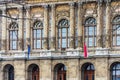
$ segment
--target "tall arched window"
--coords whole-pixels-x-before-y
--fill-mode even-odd
[[[111,67],[111,80],[120,80],[120,63],[114,63]]]
[[[43,47],[43,25],[42,21],[37,21],[34,23],[33,32],[33,48],[36,49],[42,49]]]
[[[90,17],[91,18],[86,19],[85,24],[84,31],[85,29],[85,41],[88,47],[92,47],[96,46],[96,20],[94,18]]]
[[[113,28],[112,26],[113,30],[112,31],[112,37],[113,35],[112,39],[113,38],[112,40],[113,46],[120,46],[120,16],[116,16],[113,20],[112,24]]]
[[[70,36],[69,31],[69,21],[65,19],[63,19],[59,21],[58,26],[58,48],[63,49],[70,47],[69,46],[69,34]]]
[[[14,67],[12,65],[8,64],[4,67],[4,71],[3,69],[4,73],[4,79],[2,80],[14,80]]]
[[[17,50],[18,48],[18,24],[16,22],[12,22],[9,27],[9,45],[10,43],[9,48],[11,50]]]
[[[82,80],[94,80],[94,74],[95,76],[94,72],[95,68],[94,70],[94,65],[90,63],[87,63],[83,65],[82,70]]]
[[[54,69],[54,80],[66,80],[66,66],[63,64],[60,63],[56,65]]]

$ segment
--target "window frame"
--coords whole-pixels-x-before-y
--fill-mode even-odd
[[[69,43],[70,37],[69,33],[70,31],[69,20],[65,19],[61,19],[58,23],[58,27],[57,29],[58,31],[57,36],[58,42],[57,44],[58,46],[57,45],[58,49],[64,50],[68,48],[69,48]],[[64,39],[66,43],[65,47],[63,47],[63,43],[64,45],[63,41]],[[65,29],[65,35],[63,37],[63,32]],[[64,21],[68,21],[67,22],[63,24],[62,22]]]
[[[19,27],[18,27],[18,24],[16,22],[12,22],[9,27],[9,50],[18,50],[18,29]],[[13,42],[15,41],[16,42],[15,49],[14,49],[14,45],[13,45],[14,43]],[[15,35],[15,37],[14,36]],[[12,34],[12,35],[11,35]],[[14,39],[15,38],[15,39]]]
[[[43,49],[43,39],[44,41],[43,32],[43,22],[39,20],[38,20],[34,22],[32,30],[32,33],[33,37],[32,35],[33,42],[32,40],[33,44],[33,49]],[[40,44],[39,48],[37,43],[39,42],[38,41],[40,41],[40,42],[39,46]],[[40,33],[39,34],[39,32],[40,32]],[[38,36],[39,35],[41,36]]]
[[[90,17],[85,20],[84,29],[84,37],[85,43],[86,43],[88,47],[96,47],[96,39],[97,35],[96,37],[97,31],[97,26],[96,19],[92,17]],[[93,31],[92,35],[88,34],[90,33],[90,28],[89,30],[90,27],[94,29],[92,29]],[[89,45],[90,39],[91,37],[92,41],[92,45],[91,46]],[[89,21],[90,19],[95,21],[93,22],[95,23],[86,23],[91,21]],[[87,34],[86,32],[87,29]]]
[[[116,39],[119,37],[120,39],[120,32],[118,35],[117,31],[119,31],[116,29],[120,29],[120,21],[119,22],[115,21],[117,22],[113,22],[117,19],[115,18],[119,18],[119,21],[120,19],[120,15],[119,15],[115,17],[114,17],[112,21],[112,46],[115,47],[120,47],[120,42],[119,45],[116,43],[120,41]],[[118,26],[119,26],[119,27],[118,28]],[[115,29],[114,30],[114,28],[115,28]]]

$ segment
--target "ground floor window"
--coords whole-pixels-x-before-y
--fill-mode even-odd
[[[111,67],[111,80],[120,80],[120,63],[113,63]]]
[[[63,64],[57,64],[54,69],[54,80],[66,80],[66,66]]]
[[[9,64],[5,66],[4,69],[4,80],[14,80],[14,67],[11,65]]]
[[[94,70],[94,65],[90,63],[87,63],[83,65],[82,70],[82,80],[94,80],[94,72],[95,68]]]
[[[39,77],[39,67],[35,64],[31,64],[28,68],[28,80],[40,80]]]

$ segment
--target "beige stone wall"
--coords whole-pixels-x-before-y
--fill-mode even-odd
[[[28,76],[26,75],[28,75],[28,71],[27,70],[29,65],[34,64],[38,65],[40,70],[40,80],[53,80],[54,73],[54,69],[55,65],[61,63],[65,65],[67,69],[67,80],[82,80],[83,76],[80,75],[82,75],[82,71],[81,69],[83,65],[83,64],[88,63],[92,63],[94,65],[95,69],[95,80],[109,80],[110,78],[110,66],[115,62],[119,62],[120,60],[119,58],[111,58],[105,57],[107,58],[102,58],[98,57],[100,58],[96,58],[82,59],[65,59],[49,60],[50,59],[46,60],[21,60],[1,61],[0,64],[0,74],[1,80],[5,80],[1,78],[3,78],[4,77],[3,72],[4,74],[3,70],[5,66],[5,65],[10,64],[14,67],[15,79],[16,80],[27,80]]]

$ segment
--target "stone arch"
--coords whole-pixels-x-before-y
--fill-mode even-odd
[[[14,80],[14,67],[10,64],[6,64],[3,68],[3,77],[4,75],[3,80]]]
[[[67,73],[66,75],[67,70],[66,66],[64,64],[60,63],[59,63],[55,65],[54,70],[54,80],[66,80],[66,77]]]
[[[39,74],[40,75],[39,71],[40,72],[39,66],[36,64],[30,64],[27,69],[27,75],[28,73],[27,78],[29,80],[39,80],[40,78]]]
[[[93,64],[89,62],[85,63],[84,63],[81,68],[81,79],[84,80],[91,78],[90,79],[90,80],[94,80],[95,70],[95,68]]]

